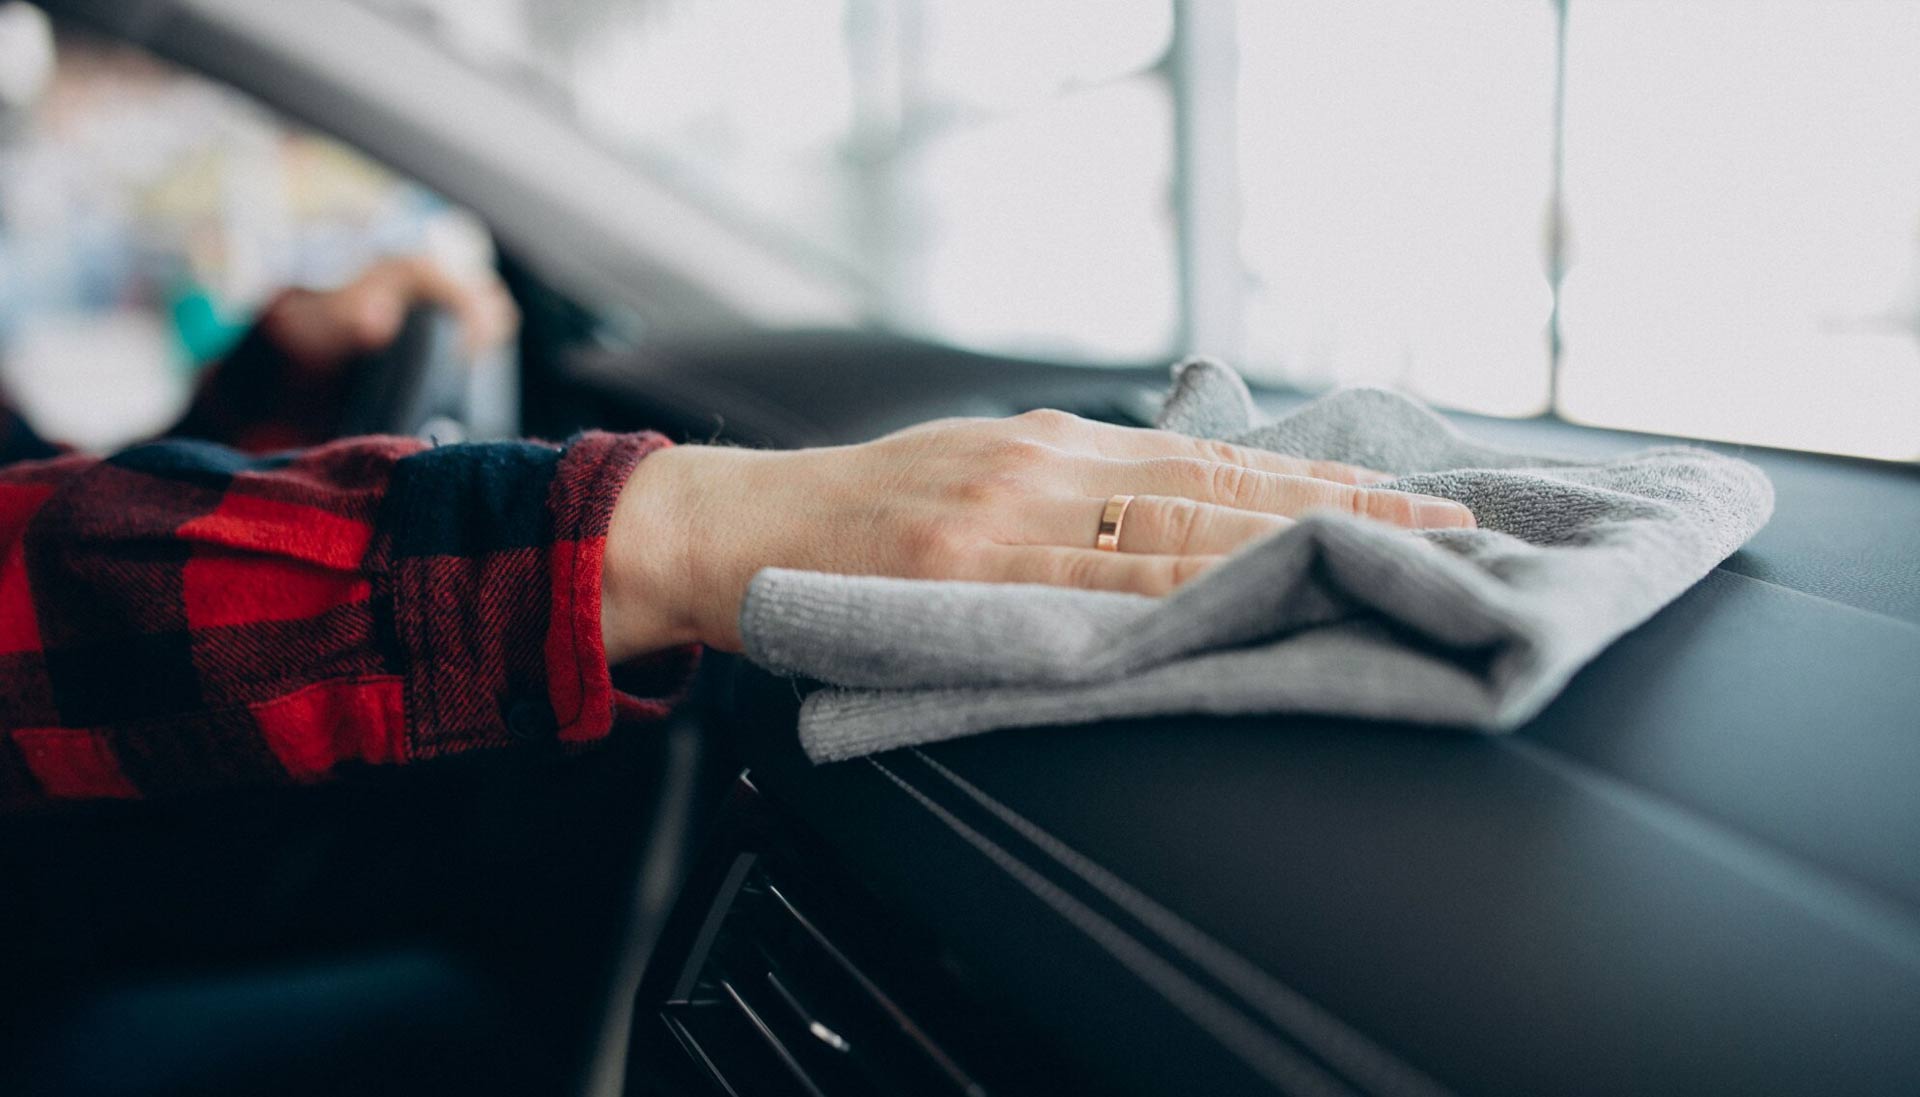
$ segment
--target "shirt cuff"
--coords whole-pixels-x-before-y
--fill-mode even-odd
[[[570,745],[604,738],[616,721],[658,719],[685,695],[698,663],[699,645],[685,645],[649,654],[610,669],[605,654],[601,623],[603,563],[612,512],[621,490],[643,457],[672,444],[663,435],[590,432],[575,437],[568,444],[551,486],[550,507],[555,528],[551,551],[552,617],[547,633],[545,660],[557,740]]]

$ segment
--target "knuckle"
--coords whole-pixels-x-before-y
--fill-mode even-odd
[[[1056,556],[1056,574],[1063,585],[1084,588],[1098,587],[1103,559],[1082,554],[1063,554]]]
[[[1243,457],[1238,448],[1229,443],[1215,439],[1203,439],[1198,441],[1199,452],[1204,459],[1218,463],[1237,464],[1245,463]]]
[[[1156,558],[1150,561],[1144,561],[1133,573],[1129,586],[1136,592],[1157,597],[1171,592],[1180,582],[1180,576],[1189,563],[1185,558]]]
[[[1215,463],[1193,458],[1174,457],[1154,459],[1148,463],[1157,480],[1163,480],[1170,486],[1169,495],[1186,496],[1205,495],[1213,491],[1216,485],[1216,471],[1220,466]]]
[[[911,571],[922,576],[937,576],[954,570],[965,556],[964,526],[948,517],[936,515],[924,515],[904,521],[897,534],[899,550]]]
[[[1353,493],[1355,500],[1354,513],[1401,525],[1412,525],[1414,517],[1414,509],[1411,498],[1401,494],[1363,489],[1355,489]]]
[[[1167,551],[1180,554],[1190,553],[1204,531],[1206,512],[1202,506],[1190,500],[1176,499],[1167,501],[1159,510],[1159,524],[1163,544],[1167,546]]]
[[[997,427],[1000,421],[986,418],[953,416],[928,420],[904,426],[885,435],[876,441],[897,443],[910,438],[915,444],[932,445],[952,445],[969,436],[988,435]]]
[[[1345,504],[1345,509],[1356,516],[1382,518],[1386,517],[1384,509],[1391,504],[1383,504],[1378,493],[1364,489],[1356,488],[1339,493]]]
[[[1243,466],[1227,463],[1212,463],[1207,465],[1205,474],[1208,478],[1207,487],[1210,496],[1234,506],[1244,506],[1252,502],[1257,488],[1257,481],[1251,471]]]
[[[1080,421],[1078,417],[1063,411],[1051,408],[1040,408],[1025,412],[1015,417],[1016,421],[1039,434],[1046,436],[1053,436],[1065,433],[1073,429]]]
[[[982,466],[991,473],[1004,477],[1028,474],[1044,466],[1058,452],[1042,443],[1024,438],[1002,438],[988,443]]]
[[[1016,439],[1002,439],[991,442],[983,457],[960,462],[949,468],[944,495],[963,506],[1003,506],[1015,497],[1035,491],[1050,459],[1058,455],[1043,445]]]
[[[1207,558],[1195,556],[1176,559],[1171,563],[1169,578],[1170,587],[1178,587],[1198,577],[1210,567],[1213,561]]]
[[[994,508],[1020,492],[1023,482],[1022,478],[1003,472],[987,472],[956,479],[950,487],[949,494],[954,501],[967,507]]]

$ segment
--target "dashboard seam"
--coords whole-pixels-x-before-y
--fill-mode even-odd
[[[910,752],[935,773],[1148,928],[1179,953],[1233,991],[1273,1023],[1322,1058],[1374,1092],[1399,1097],[1443,1097],[1451,1091],[1305,996],[1274,977],[1244,956],[1209,935],[1084,854],[966,780],[916,747]]]
[[[1714,567],[1713,572],[1730,576],[1815,600],[1842,610],[1861,614],[1906,628],[1920,630],[1920,623],[1882,611],[1845,602],[1824,594],[1819,594],[1728,567],[1724,561]]]
[[[867,762],[906,795],[1111,956],[1273,1086],[1287,1093],[1339,1096],[1356,1092],[1304,1054],[1283,1044],[1240,1011],[1196,981],[1120,927],[959,818],[917,786],[870,756]]]

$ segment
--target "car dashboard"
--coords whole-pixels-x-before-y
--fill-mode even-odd
[[[820,767],[803,759],[792,730],[805,685],[726,662],[707,727],[743,769],[664,933],[634,1007],[629,1093],[1260,1093],[1357,1094],[1886,1093],[1920,1086],[1920,704],[1920,477],[1914,469],[1804,454],[1740,449],[1776,482],[1777,516],[1749,545],[1587,667],[1539,718],[1507,737],[1310,716],[1180,716],[1003,732]],[[742,379],[817,442],[945,412],[999,413],[1054,401],[1059,372],[983,366],[933,358],[900,364],[912,396],[866,417],[850,395],[780,398]],[[1465,430],[1491,442],[1575,453],[1619,452],[1649,440],[1557,422],[1457,418]],[[1155,376],[1141,370],[1084,376],[1075,399],[1084,413],[1130,418]],[[738,407],[734,426],[777,435]],[[620,372],[640,395],[649,368]],[[1301,397],[1267,394],[1274,411]]]

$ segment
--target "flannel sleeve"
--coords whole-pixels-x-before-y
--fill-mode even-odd
[[[103,460],[74,454],[0,468],[0,806],[13,809],[59,799],[165,795],[232,785],[319,780],[344,765],[398,763],[530,740],[582,745],[605,736],[617,719],[663,716],[690,676],[695,651],[679,648],[609,673],[600,634],[600,571],[613,501],[638,460],[667,442],[658,435],[587,433],[561,446],[530,442],[429,446],[408,438],[361,438],[259,459],[204,442],[173,440],[140,445]]]

